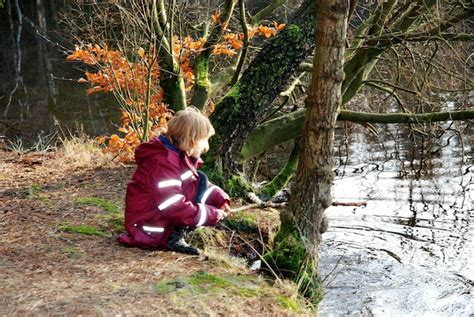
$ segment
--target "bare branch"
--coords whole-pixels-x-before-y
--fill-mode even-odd
[[[243,67],[248,50],[249,44],[249,31],[248,26],[246,21],[246,17],[245,0],[238,0],[239,4],[240,16],[240,20],[244,36],[243,41],[243,45],[242,49],[239,54],[237,67],[230,84],[232,86],[237,82]]]
[[[270,15],[277,9],[287,2],[287,0],[273,0],[271,3],[261,10],[254,15],[250,20],[250,26],[254,26],[258,24],[268,16]]]

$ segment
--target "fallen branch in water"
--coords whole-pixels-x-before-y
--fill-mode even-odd
[[[235,208],[231,208],[232,213],[254,208],[282,208],[287,207],[288,203],[286,202],[282,203],[264,202],[256,202],[258,203],[254,203]],[[357,202],[341,202],[335,201],[337,202],[332,202],[332,206],[344,206],[363,207],[367,205],[367,201]]]
[[[332,202],[332,206],[349,206],[360,207],[367,206],[367,202],[366,201],[358,202],[339,202],[335,201],[337,202]]]

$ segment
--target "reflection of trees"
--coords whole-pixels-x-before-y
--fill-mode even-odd
[[[395,125],[387,128],[381,127],[376,135],[360,128],[352,126],[339,130],[336,143],[336,178],[365,177],[370,180],[369,174],[377,175],[377,183],[367,183],[365,193],[369,197],[382,190],[383,179],[395,171],[392,184],[393,196],[388,195],[386,204],[395,204],[390,209],[396,210],[393,216],[385,217],[386,221],[400,225],[404,238],[399,239],[400,247],[409,255],[415,250],[426,252],[426,256],[434,261],[450,262],[466,250],[471,229],[469,209],[472,204],[471,194],[473,182],[471,141],[472,143],[472,124],[468,122],[462,124],[449,122],[444,124],[417,127],[417,131],[407,125]],[[396,201],[397,193],[406,192],[406,200]],[[377,210],[367,211],[375,216],[379,214]],[[363,147],[353,144],[361,141],[365,143]],[[367,137],[360,139],[358,133],[364,133]],[[365,151],[362,155],[361,150]]]

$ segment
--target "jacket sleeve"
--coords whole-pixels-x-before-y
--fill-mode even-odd
[[[208,204],[202,203],[194,203],[186,198],[182,193],[182,182],[179,170],[173,165],[166,162],[155,162],[150,170],[149,181],[149,187],[156,204],[156,210],[160,215],[171,223],[178,226],[191,226],[195,227],[206,226],[215,226],[218,220],[217,208]]]
[[[229,196],[224,190],[217,186],[209,182],[207,190],[204,193],[200,202],[200,203],[204,203],[204,204],[213,206],[218,208],[222,208],[225,203],[229,204],[230,200]]]

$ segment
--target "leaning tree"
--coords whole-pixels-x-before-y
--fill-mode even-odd
[[[347,0],[318,0],[317,5],[317,18],[315,40],[317,44],[314,55],[312,78],[306,102],[307,113],[300,146],[301,152],[298,163],[298,167],[288,209],[283,210],[281,214],[281,227],[275,238],[274,249],[265,255],[266,264],[297,281],[301,292],[315,301],[319,300],[321,291],[317,270],[319,244],[321,240],[321,234],[324,230],[324,212],[331,204],[331,189],[333,177],[333,156],[334,132],[336,124],[336,119],[340,109],[342,98],[341,89],[344,78],[343,68],[347,23],[349,8]]]

